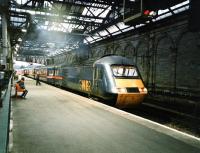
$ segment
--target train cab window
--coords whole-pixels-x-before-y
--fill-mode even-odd
[[[111,68],[114,76],[117,77],[138,77],[138,73],[136,68],[132,66],[117,65],[112,65]]]

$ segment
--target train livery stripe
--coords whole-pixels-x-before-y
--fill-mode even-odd
[[[59,80],[63,80],[63,77],[61,76],[54,76],[54,79]]]
[[[47,76],[48,80],[49,79],[62,80],[63,80],[63,77],[61,76]]]
[[[41,74],[38,76],[45,78],[46,78],[46,74]]]

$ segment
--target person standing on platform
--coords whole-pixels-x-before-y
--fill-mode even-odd
[[[39,85],[41,85],[39,78],[40,77],[38,72],[36,75],[36,86]]]

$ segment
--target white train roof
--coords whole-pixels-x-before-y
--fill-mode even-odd
[[[116,64],[119,65],[117,64],[122,65],[135,65],[132,61],[125,57],[120,56],[116,55],[107,55],[109,56],[104,56],[96,61],[95,63],[94,61],[94,65],[99,64],[105,64],[112,65]]]

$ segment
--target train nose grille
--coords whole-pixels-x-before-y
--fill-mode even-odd
[[[126,88],[128,93],[139,93],[139,89],[136,87],[132,87],[130,88]]]

